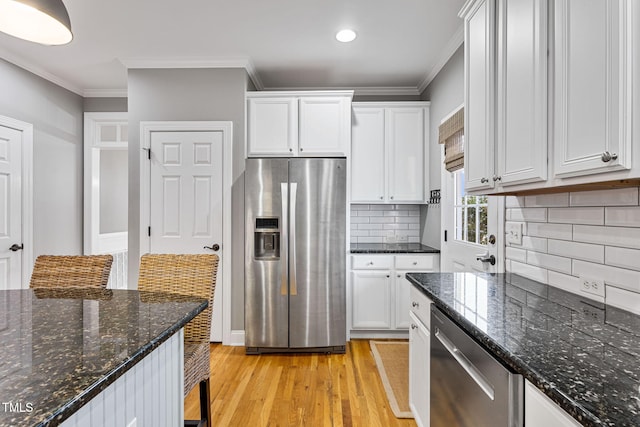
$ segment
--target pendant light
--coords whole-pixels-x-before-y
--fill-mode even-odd
[[[62,45],[70,42],[73,38],[69,16],[62,0],[0,0],[0,31],[4,32],[15,37],[45,45]]]

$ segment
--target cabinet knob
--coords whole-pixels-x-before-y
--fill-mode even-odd
[[[370,266],[374,265],[373,261],[370,261],[366,264],[369,266]]]
[[[303,149],[302,146],[301,148],[300,146],[299,151],[301,151],[302,153]]]
[[[390,275],[386,275],[387,278],[390,278]]]
[[[412,307],[417,308],[419,307],[419,303],[414,301],[412,303]]]
[[[383,200],[383,196],[380,196],[380,200]]]
[[[482,183],[488,183],[489,181],[489,179],[484,177],[482,177],[480,181]]]
[[[402,277],[401,274],[397,274],[397,278],[401,278]]]
[[[414,329],[414,331],[417,327],[417,325],[413,324],[411,324],[411,329]]]
[[[289,151],[291,152],[294,150],[291,148],[289,148]]]
[[[501,181],[501,176],[493,176],[493,180],[494,182],[499,181]]]
[[[395,197],[391,196],[390,199],[393,200],[394,198]]]
[[[419,263],[416,261],[414,261],[413,264],[415,266]]]
[[[601,160],[606,163],[609,162],[618,158],[618,155],[615,153],[611,153],[607,151],[604,151],[601,156]]]

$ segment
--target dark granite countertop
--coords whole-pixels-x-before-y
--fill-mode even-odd
[[[387,253],[440,253],[440,250],[418,243],[355,243],[350,245],[350,252],[353,254],[364,254]]]
[[[0,290],[0,426],[54,426],[62,422],[179,330],[207,306],[206,300],[176,295],[142,292],[131,290],[97,290],[83,289],[43,290]]]
[[[586,426],[640,426],[640,316],[549,286],[513,274],[433,273],[408,273],[407,278],[471,336],[506,366],[521,374],[581,423]]]

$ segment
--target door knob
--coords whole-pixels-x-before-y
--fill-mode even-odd
[[[23,244],[17,245],[19,244],[14,244],[8,249],[14,252],[19,251],[17,250],[21,250],[25,247],[24,246]]]
[[[482,255],[477,255],[476,259],[484,263],[490,263],[491,265],[495,265],[496,261],[495,257],[494,255],[484,254],[480,254]]]
[[[208,249],[213,251],[216,252],[220,250],[220,245],[216,243],[211,246],[204,246],[204,249]]]

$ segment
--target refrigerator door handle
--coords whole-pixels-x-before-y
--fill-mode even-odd
[[[289,268],[290,286],[290,295],[293,296],[297,295],[296,270],[296,205],[297,183],[290,183],[291,192],[290,199],[290,210],[289,214],[290,232]]]
[[[289,215],[288,208],[288,183],[284,181],[281,185],[282,220],[281,237],[281,247],[282,253],[286,255],[280,260],[281,274],[281,284],[280,293],[284,296],[288,295],[288,278],[287,273],[288,267],[286,262],[288,250],[288,219]]]

